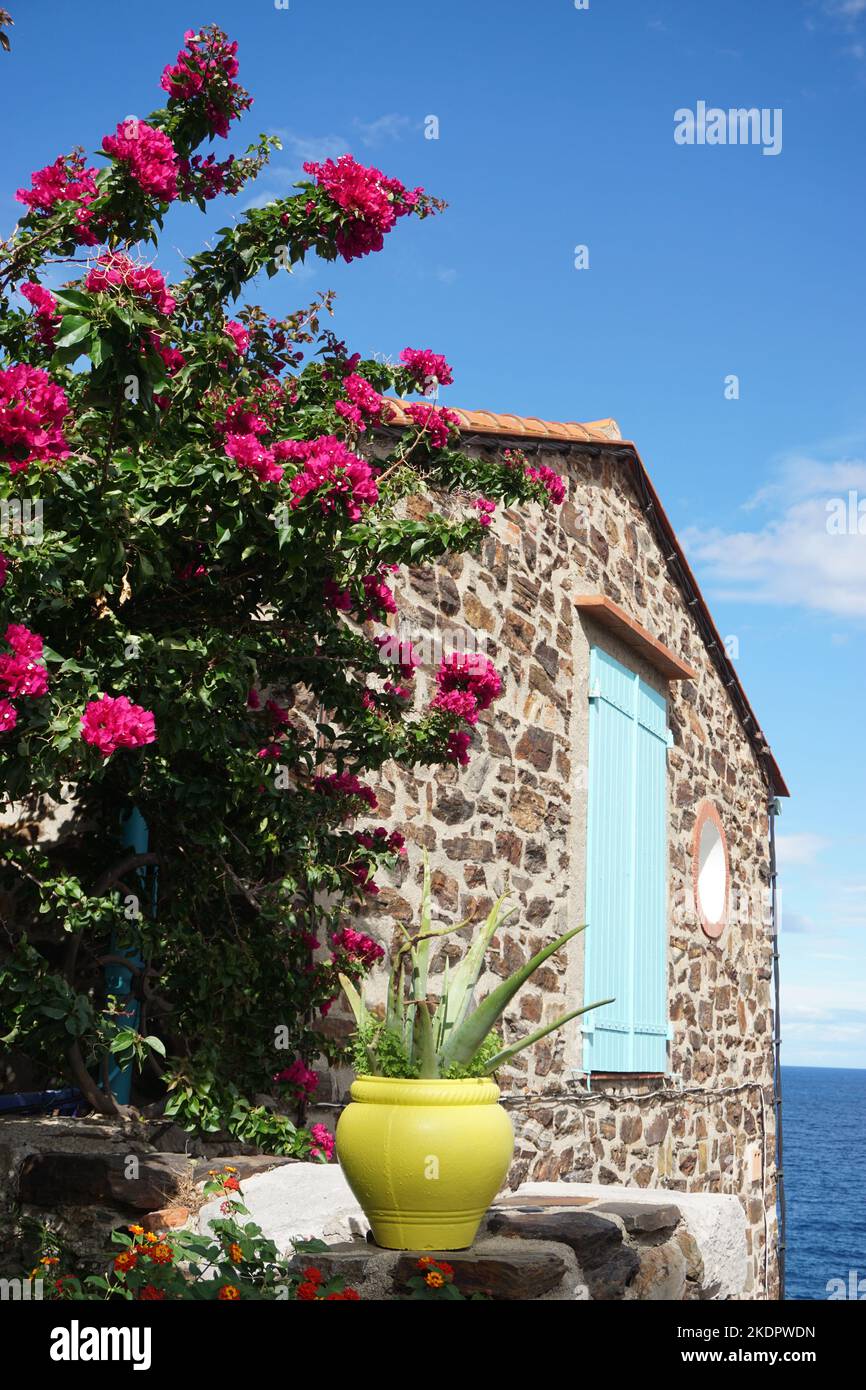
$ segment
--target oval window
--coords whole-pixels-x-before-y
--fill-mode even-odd
[[[704,803],[699,811],[695,832],[693,877],[697,912],[704,932],[714,940],[720,936],[726,922],[728,901],[729,873],[727,846],[723,827],[716,808],[710,803]]]

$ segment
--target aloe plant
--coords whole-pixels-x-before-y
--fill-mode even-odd
[[[604,999],[569,1012],[505,1047],[500,1045],[495,1029],[508,1003],[544,961],[586,928],[578,925],[551,942],[494,989],[482,1002],[475,1004],[475,992],[489,944],[498,930],[517,909],[507,906],[507,893],[498,898],[462,960],[453,969],[446,960],[438,1003],[432,1006],[428,997],[429,958],[432,941],[467,926],[469,919],[446,928],[433,929],[431,911],[431,880],[428,857],[425,852],[420,922],[414,934],[400,923],[404,938],[394,957],[389,974],[384,1019],[379,1018],[366,1005],[355,985],[343,975],[339,976],[356,1024],[355,1069],[373,1075],[381,1074],[432,1079],[458,1075],[488,1075],[521,1051],[579,1016],[614,1000]]]

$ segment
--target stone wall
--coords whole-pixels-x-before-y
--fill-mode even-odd
[[[398,922],[417,917],[422,846],[430,855],[437,910],[442,922],[481,917],[507,885],[520,910],[494,941],[482,993],[584,915],[589,648],[596,641],[668,696],[673,745],[669,754],[669,995],[672,1030],[669,1076],[653,1079],[592,1077],[592,1087],[611,1099],[585,1093],[580,1030],[576,1023],[517,1057],[505,1083],[519,1136],[512,1178],[577,1178],[693,1192],[736,1193],[748,1220],[750,1297],[775,1295],[775,1196],[772,1067],[771,935],[763,919],[768,884],[767,789],[754,753],[680,589],[667,574],[662,553],[622,461],[589,446],[542,451],[536,459],[568,477],[568,499],[560,509],[498,512],[480,557],[451,557],[441,565],[415,568],[398,594],[401,619],[416,645],[437,636],[448,650],[457,630],[479,640],[504,677],[504,696],[479,717],[468,767],[408,772],[386,767],[379,789],[381,816],[405,831],[410,853],[366,913],[366,927],[388,945]],[[711,941],[700,928],[691,890],[692,844],[698,807],[707,798],[717,806],[727,835],[734,912],[719,941]],[[583,1001],[583,941],[581,936],[538,971],[505,1016],[505,1038],[515,1038]],[[574,608],[577,595],[604,593],[694,668],[696,679],[669,684]],[[434,957],[433,976],[460,947],[447,938]],[[419,676],[419,700],[429,695],[436,652]],[[417,515],[448,500],[412,500]],[[345,1076],[333,1079],[332,1099],[345,1092]]]

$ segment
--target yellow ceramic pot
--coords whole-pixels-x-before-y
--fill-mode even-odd
[[[490,1079],[426,1080],[361,1077],[351,1086],[351,1102],[340,1116],[336,1131],[337,1154],[348,1184],[369,1219],[375,1241],[384,1248],[455,1250],[469,1247],[491,1202],[505,1179],[515,1142],[511,1120],[499,1103],[500,1090]]]

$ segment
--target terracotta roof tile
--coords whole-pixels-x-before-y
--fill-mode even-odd
[[[486,410],[470,410],[449,406],[460,418],[461,428],[467,431],[513,437],[546,438],[568,441],[607,442],[621,438],[618,426],[613,419],[604,419],[587,423],[546,421],[536,417],[523,417],[509,413],[497,413]],[[389,397],[389,402],[395,410],[395,423],[406,423],[405,407],[401,401]]]

